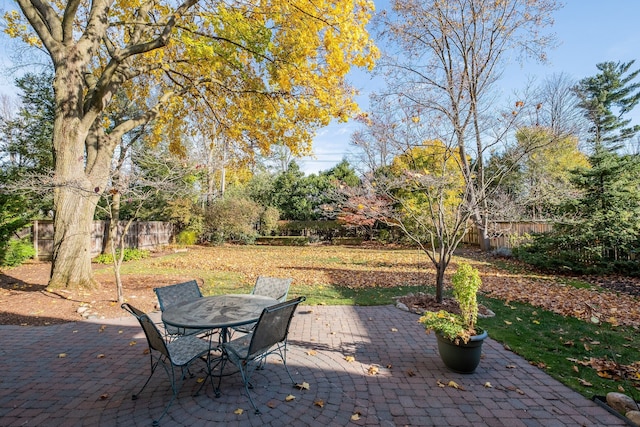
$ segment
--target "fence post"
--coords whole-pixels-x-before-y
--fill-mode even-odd
[[[35,251],[35,255],[34,257],[37,261],[39,252],[38,247],[39,247],[38,236],[38,220],[33,221],[32,230],[32,236],[33,244]]]

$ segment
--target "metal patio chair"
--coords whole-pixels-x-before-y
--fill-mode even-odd
[[[190,302],[203,297],[199,287],[195,280],[190,281],[153,289],[157,296],[161,311],[164,311],[168,308],[178,304]],[[170,325],[165,324],[164,326],[167,334],[175,336],[178,335],[192,335],[206,333],[211,331],[198,329],[180,328]]]
[[[280,302],[286,301],[289,289],[293,279],[289,278],[278,278],[263,276],[259,276],[256,281],[250,294],[265,296],[273,298]],[[252,331],[256,324],[255,322],[250,324],[238,326],[233,328],[236,331],[243,333],[248,333]]]
[[[227,360],[234,364],[240,372],[246,393],[256,413],[260,413],[249,392],[251,376],[256,369],[264,367],[268,355],[275,354],[279,356],[292,383],[295,384],[286,364],[287,339],[291,320],[298,305],[305,300],[304,296],[265,308],[262,313],[253,331],[238,338],[222,344],[223,358],[222,370]],[[216,389],[220,389],[221,376]]]
[[[293,279],[289,278],[278,278],[263,276],[259,276],[257,279],[251,294],[266,296],[271,297],[281,302],[285,302],[287,298],[288,292]]]
[[[135,317],[142,327],[148,342],[151,368],[151,373],[138,393],[132,395],[132,400],[136,400],[149,382],[160,363],[170,378],[173,396],[158,419],[153,420],[153,425],[157,426],[177,396],[179,389],[177,382],[175,368],[181,368],[181,382],[186,378],[185,372],[188,372],[188,367],[197,360],[203,360],[206,364],[207,374],[210,378],[210,343],[193,336],[180,336],[167,342],[156,325],[147,314],[127,303],[123,303],[121,307]],[[204,386],[203,382],[199,390]]]

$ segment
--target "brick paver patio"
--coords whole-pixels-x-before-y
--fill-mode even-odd
[[[623,426],[625,422],[557,381],[492,340],[485,341],[483,359],[476,373],[469,375],[454,374],[444,367],[437,353],[435,337],[426,335],[416,316],[393,307],[301,306],[294,317],[290,333],[288,364],[295,380],[309,384],[309,390],[293,389],[281,365],[273,358],[265,369],[255,374],[253,396],[263,413],[255,416],[245,395],[239,375],[223,378],[221,398],[215,397],[210,386],[198,396],[192,396],[199,385],[195,378],[187,379],[176,401],[161,422],[166,426],[486,426]],[[138,322],[131,316],[95,322],[82,322],[43,327],[0,326],[0,426],[148,426],[162,411],[172,394],[165,371],[158,371],[138,400],[132,401],[131,394],[139,389],[149,372],[149,356],[145,353],[146,341]],[[457,383],[462,389],[445,386],[451,381]],[[290,394],[296,397],[290,401],[284,399]],[[245,410],[242,414],[235,413],[238,408]]]

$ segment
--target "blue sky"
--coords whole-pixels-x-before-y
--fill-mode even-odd
[[[542,79],[553,74],[562,72],[577,80],[597,73],[596,63],[610,61],[625,61],[635,60],[634,69],[640,68],[640,0],[565,0],[564,7],[554,14],[554,25],[551,31],[555,32],[560,45],[552,50],[548,51],[548,64],[544,65],[533,63],[520,64],[515,62],[505,70],[500,85],[505,96],[524,88],[530,78]],[[313,145],[315,157],[298,160],[305,173],[313,173],[330,168],[343,158],[354,159],[354,152],[350,142],[350,136],[359,125],[350,121],[346,124],[333,124],[319,131]],[[361,92],[359,99],[362,108],[366,109],[368,94],[377,87],[363,72],[352,75],[351,81]],[[634,121],[640,124],[640,107],[636,107]],[[384,1],[374,0],[379,11]]]
[[[565,6],[554,15],[555,23],[552,30],[556,33],[560,46],[548,52],[549,64],[543,65],[528,63],[523,66],[515,62],[505,70],[501,84],[503,93],[508,95],[514,91],[525,87],[528,80],[533,77],[539,80],[554,73],[564,72],[577,80],[597,73],[596,64],[607,61],[621,61],[638,60],[634,68],[640,68],[640,21],[640,0],[565,0]],[[349,138],[358,125],[353,122],[344,124],[333,124],[319,131],[313,143],[314,158],[306,158],[297,160],[306,173],[313,173],[330,168],[343,158],[354,158]],[[362,72],[354,72],[350,77],[351,83],[360,90],[359,102],[366,111],[368,95],[378,87],[368,75]],[[6,36],[0,35],[0,70],[6,70],[15,45]],[[12,84],[14,77],[4,72],[0,72],[0,93],[15,93]],[[12,9],[14,3],[10,0],[0,0],[0,10]],[[379,11],[387,4],[389,0],[374,0]],[[640,106],[634,114],[635,123],[640,123]]]

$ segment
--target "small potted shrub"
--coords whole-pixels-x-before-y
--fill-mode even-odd
[[[427,332],[435,331],[438,341],[438,349],[441,357],[446,366],[457,372],[464,373],[473,373],[480,362],[482,344],[488,333],[475,327],[478,314],[477,293],[481,284],[481,280],[478,270],[466,263],[461,263],[451,278],[454,297],[460,306],[460,314],[448,312],[443,310],[436,312],[427,311],[419,320],[425,327]]]

